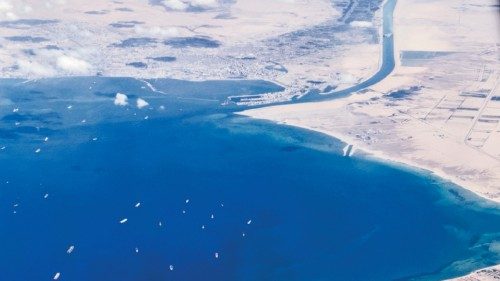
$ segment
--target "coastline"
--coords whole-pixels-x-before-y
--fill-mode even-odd
[[[495,239],[500,231],[500,217],[481,207],[463,208],[452,197],[443,199],[434,187],[436,180],[372,161],[345,158],[331,152],[342,150],[341,143],[323,134],[234,116],[225,108],[198,112],[197,107],[214,106],[190,100],[180,100],[171,95],[158,95],[134,79],[80,78],[73,80],[40,81],[3,91],[24,100],[18,108],[32,110],[45,105],[45,96],[39,95],[35,101],[23,99],[28,93],[23,89],[36,89],[42,92],[51,91],[53,100],[58,102],[54,109],[69,126],[51,125],[53,132],[47,142],[38,136],[11,140],[0,155],[7,163],[26,163],[23,169],[40,171],[34,178],[43,180],[45,185],[62,188],[44,190],[53,198],[60,197],[66,183],[58,177],[67,162],[83,163],[83,172],[88,171],[90,181],[121,188],[132,182],[144,183],[144,179],[169,172],[173,176],[159,176],[156,187],[175,186],[185,182],[186,175],[207,175],[188,185],[193,189],[179,188],[165,189],[161,196],[157,188],[151,188],[149,193],[143,196],[144,184],[130,184],[130,192],[113,200],[116,204],[136,209],[130,202],[143,202],[140,210],[150,210],[154,199],[164,195],[150,216],[165,212],[165,207],[180,203],[173,212],[179,220],[170,223],[180,225],[193,215],[200,199],[215,195],[218,203],[222,199],[228,208],[253,200],[245,210],[226,211],[233,214],[247,212],[257,226],[263,221],[272,237],[276,237],[276,227],[265,222],[270,206],[272,216],[287,225],[279,235],[278,241],[289,241],[305,271],[298,270],[302,277],[325,275],[323,279],[387,280],[403,276],[420,276],[434,271],[436,265],[448,265],[461,258],[457,249],[466,253],[467,260],[476,260],[481,253],[489,254],[489,247],[480,246]],[[103,209],[90,208],[94,212],[84,212],[76,221],[89,221],[86,217],[94,218],[98,214],[115,214],[101,217],[104,230],[140,223],[141,233],[157,233],[147,216],[129,214],[129,208],[116,213],[116,205],[109,205],[109,194],[115,194],[114,189],[107,190],[96,204]],[[23,203],[18,215],[3,211],[3,217],[22,216],[29,209],[38,214],[38,205],[34,202],[32,185],[20,182],[25,172],[16,165],[6,165],[1,178],[9,179],[15,187],[21,186],[24,193],[20,196],[17,188],[5,188],[12,193],[3,197],[7,207],[11,197]],[[115,105],[113,96],[96,97],[80,90],[90,85],[98,92],[135,92],[137,97],[129,96],[129,106]],[[264,241],[264,248],[276,244],[274,239],[258,238],[255,232],[249,232],[248,239],[240,236],[239,221],[232,232],[226,229],[227,224],[221,222],[221,233],[229,233],[247,241]],[[130,244],[134,237],[124,235],[124,244],[120,246],[136,263],[136,247],[148,257],[148,247],[144,243]],[[199,208],[200,218],[172,239],[177,245],[187,231],[198,229],[211,212],[209,204]],[[53,227],[41,239],[48,248],[40,252],[51,253],[62,239],[55,235],[61,228]],[[152,174],[136,173],[122,182],[120,175],[134,167],[140,167],[144,163],[159,169]],[[262,90],[262,85],[240,81],[221,94],[228,94],[250,88],[256,93]],[[184,81],[183,86],[202,98],[205,92],[211,92],[210,82],[196,88]],[[56,209],[69,211],[65,200],[59,202],[37,196],[41,200]],[[86,193],[98,188],[86,181],[76,181],[76,190]],[[156,89],[168,93],[178,86],[177,82],[165,83],[152,84]],[[251,263],[246,263],[250,268],[259,263],[274,272],[281,271],[260,258],[261,254]],[[481,239],[472,239],[478,250],[470,250],[470,236],[455,236],[463,231],[479,235]],[[28,216],[37,219],[41,231],[54,216]],[[449,277],[469,273],[461,268],[452,267],[443,276]],[[72,206],[96,206],[95,195]],[[110,248],[106,261],[128,255]],[[193,201],[187,216],[180,212],[187,196]],[[60,265],[57,270],[71,279],[71,267]],[[151,105],[139,110],[134,101],[140,97]],[[345,267],[337,267],[336,271],[329,270],[338,260],[350,260]],[[71,178],[80,178],[82,168],[70,168]],[[63,240],[78,240],[77,249],[86,250],[82,240],[71,236]],[[109,173],[93,172],[95,167],[113,167]],[[227,258],[235,248],[217,250]],[[272,251],[282,257],[289,246]],[[41,115],[40,123],[52,120],[52,115]],[[206,181],[220,190],[201,188]],[[482,264],[488,265],[497,261],[493,255]],[[90,119],[87,114],[89,106],[96,109]],[[92,268],[82,271],[90,276],[97,271]],[[12,241],[19,241],[19,232],[13,232]],[[303,229],[306,233],[293,237],[289,235]],[[240,180],[246,188],[232,188]],[[325,240],[301,239],[317,235]],[[303,249],[315,256],[303,258]],[[16,250],[20,259],[30,256]],[[48,266],[44,265],[32,272],[42,272]],[[465,262],[474,271],[478,264]],[[72,198],[86,198],[71,191]],[[403,220],[413,227],[399,227]],[[136,135],[132,144],[123,140]],[[463,221],[476,222],[470,229]],[[89,118],[85,125],[79,124],[83,117]],[[174,261],[176,268],[182,269],[180,261]],[[379,265],[364,261],[378,259]],[[82,226],[78,233],[85,233],[86,224]],[[55,219],[66,220],[66,216],[57,215]],[[158,244],[162,240],[151,240],[151,245]],[[41,166],[48,167],[43,171],[34,168]],[[107,243],[106,239],[98,238],[99,242]],[[192,263],[187,263],[185,268],[192,268]],[[325,245],[331,250],[324,254]],[[300,248],[295,241],[304,242]],[[27,239],[36,244],[38,239]],[[322,264],[317,269],[311,264]],[[131,153],[122,154],[123,148]],[[119,224],[126,217],[128,222]],[[29,233],[37,233],[36,227]],[[68,152],[66,142],[71,144]],[[440,246],[434,247],[437,239]],[[260,217],[261,209],[266,213]]]
[[[481,30],[495,15],[491,8],[486,15],[479,9],[471,10],[469,18],[465,21],[461,12],[441,18],[425,36],[456,32],[429,44],[411,41],[407,34],[416,28],[423,29],[421,16],[410,13],[411,9],[422,10],[426,5],[415,6],[415,0],[399,1],[394,11],[395,69],[387,78],[365,90],[346,97],[342,95],[326,101],[287,104],[246,110],[238,114],[304,128],[327,134],[363,150],[378,158],[408,165],[429,171],[442,178],[450,181],[496,204],[500,203],[500,149],[494,145],[500,136],[494,126],[499,122],[495,117],[500,111],[498,104],[492,97],[499,94],[500,75],[494,54],[487,55],[488,45],[497,42],[499,38]],[[436,3],[438,11],[456,9],[465,5],[463,1],[457,4]],[[405,52],[437,56],[430,59],[404,59]],[[478,31],[478,38],[470,39],[464,35],[471,30]],[[462,24],[458,27],[449,24],[459,16]],[[426,16],[430,21],[436,21],[437,14],[431,14]],[[483,71],[478,78],[475,68]],[[487,95],[473,94],[489,91]],[[485,69],[489,71],[488,75],[484,75]],[[441,77],[439,81],[433,77]]]
[[[451,279],[446,280],[448,281],[494,281],[499,279],[500,277],[500,265],[496,265],[475,271],[465,276],[460,277]]]
[[[490,118],[500,113],[500,108],[492,97],[499,95],[500,72],[493,46],[500,42],[498,34],[492,36],[485,27],[496,21],[495,10],[486,8],[486,4],[475,1],[477,9],[463,1],[456,3],[440,3],[436,1],[420,4],[411,0],[400,1],[394,10],[395,69],[388,77],[364,91],[346,97],[340,96],[329,101],[290,104],[245,110],[236,114],[302,128],[326,134],[367,153],[376,160],[405,165],[414,170],[424,170],[478,196],[480,200],[479,204],[495,208],[500,207],[500,150],[497,146],[500,136],[494,126],[488,127],[490,123],[497,124],[496,118]],[[493,280],[499,276],[497,265],[451,280],[462,281]],[[406,59],[405,54],[431,55],[435,57]],[[425,13],[426,5],[436,5],[436,13]],[[475,33],[474,39],[466,35],[471,32]]]
[[[390,156],[382,151],[373,149],[367,145],[357,141],[356,139],[341,133],[319,128],[313,125],[308,125],[290,122],[274,121],[275,123],[304,129],[324,134],[334,138],[348,145],[352,145],[352,151],[349,156],[349,157],[358,151],[363,151],[365,157],[381,162],[386,162],[392,165],[402,166],[409,169],[416,171],[420,170],[425,171],[442,179],[458,186],[474,194],[483,200],[499,208],[500,208],[500,200],[496,200],[486,197],[480,193],[474,191],[479,187],[469,182],[465,182],[435,167],[427,167],[411,161],[408,161],[403,158]],[[237,112],[236,114],[258,120],[272,121],[271,119],[259,117],[251,110]]]
[[[377,40],[357,42],[348,40],[377,30],[380,14],[370,21],[370,30],[346,32],[343,45],[290,59],[283,55],[277,63],[255,55],[255,50],[268,48],[273,34],[313,28],[339,15],[329,1],[285,1],[288,9],[263,16],[265,10],[274,10],[262,0],[255,2],[244,0],[228,14],[211,9],[194,21],[208,25],[176,27],[152,19],[128,31],[109,32],[129,18],[123,9],[91,11],[88,5],[77,11],[87,20],[110,13],[110,22],[78,22],[75,28],[95,32],[99,44],[109,43],[107,50],[94,59],[95,51],[60,42],[73,19],[71,9],[61,22],[50,23],[51,30],[36,26],[34,35],[62,45],[63,50],[42,50],[37,59],[45,59],[50,67],[38,71],[56,77],[77,74],[60,66],[54,54],[84,65],[83,76],[57,84],[8,79],[0,99],[8,138],[0,145],[7,168],[1,175],[5,189],[2,205],[12,208],[0,215],[12,225],[4,240],[14,248],[13,265],[5,273],[18,279],[23,267],[33,262],[30,247],[51,256],[20,275],[41,274],[57,269],[55,278],[102,276],[101,259],[90,266],[80,260],[95,260],[87,245],[101,250],[102,266],[124,266],[123,277],[141,279],[144,274],[179,274],[196,279],[192,266],[201,266],[205,275],[220,279],[243,271],[252,280],[251,269],[266,276],[314,276],[318,272],[342,279],[408,272],[425,272],[414,277],[426,279],[428,272],[453,281],[491,281],[500,279],[500,67],[498,60],[499,35],[489,35],[493,0],[463,0],[453,1],[383,0],[384,4],[397,1],[389,33],[383,20]],[[206,47],[205,52],[176,50],[160,42],[178,36],[221,44],[221,49]],[[142,46],[144,53],[124,49],[129,36],[154,36],[161,47]],[[220,80],[201,82],[140,79],[143,72],[156,75]],[[247,108],[224,101],[227,93],[241,93],[233,98],[263,96]],[[266,127],[236,137],[231,130],[253,131],[232,120],[237,119],[258,123],[264,119]],[[35,77],[38,63],[21,59],[22,70]],[[161,64],[156,56],[170,50],[172,68]],[[129,78],[85,76],[100,70],[99,74],[126,73]],[[74,250],[77,244],[77,263],[59,262]],[[143,60],[152,66],[151,72],[130,67]],[[234,32],[235,22],[250,26],[243,35]],[[18,57],[0,52],[8,64],[16,65]],[[80,223],[61,233],[60,226],[69,220]],[[123,231],[110,245],[106,233],[113,233]],[[385,49],[389,38],[392,43],[389,60]],[[135,3],[137,12],[147,15],[147,10]],[[297,137],[286,130],[305,129]],[[163,257],[157,265],[151,263],[151,256]],[[113,35],[108,38],[97,37],[104,30]],[[177,229],[162,228],[165,220]],[[229,130],[217,118],[231,122]],[[178,10],[171,19],[185,17]],[[169,230],[167,243],[160,233]],[[270,28],[259,34],[259,25]],[[124,95],[126,102],[113,100]],[[123,140],[137,135],[132,143]],[[305,96],[294,95],[299,88]],[[17,139],[26,134],[26,143]],[[216,189],[202,187],[207,182]],[[340,260],[337,270],[330,269]],[[241,260],[241,269],[233,269]]]

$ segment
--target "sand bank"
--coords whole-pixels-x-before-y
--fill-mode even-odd
[[[465,276],[453,279],[448,280],[451,281],[495,281],[500,279],[500,265],[495,265],[497,266],[494,266],[482,269]]]
[[[443,178],[448,179],[486,199],[500,203],[500,136],[499,132],[500,114],[500,102],[493,98],[499,95],[499,74],[496,45],[499,40],[495,26],[497,19],[494,3],[471,3],[466,1],[452,2],[433,1],[419,4],[413,0],[400,0],[396,8],[394,33],[397,61],[396,69],[390,76],[367,91],[345,98],[322,102],[276,106],[245,111],[241,114],[256,118],[270,120],[322,132],[347,142],[377,157],[402,163],[431,171]],[[436,12],[431,13],[423,11],[431,5]],[[426,32],[413,32],[415,28],[427,28]],[[427,42],[426,37],[439,38]],[[357,58],[353,57],[354,64],[359,63]],[[473,33],[473,38],[466,35]]]

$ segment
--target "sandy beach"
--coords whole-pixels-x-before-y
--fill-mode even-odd
[[[479,270],[465,276],[453,279],[448,280],[450,281],[492,281],[499,280],[500,278],[500,265],[495,265],[497,266],[494,266]]]
[[[140,225],[149,238],[174,225],[177,236],[168,237],[175,249],[164,248],[159,252],[174,256],[173,262],[161,260],[157,267],[171,273],[198,274],[193,265],[202,265],[202,274],[207,277],[205,262],[174,260],[186,253],[186,247],[175,248],[182,240],[191,248],[201,235],[187,235],[195,228],[181,228],[197,207],[196,231],[209,232],[216,228],[205,221],[217,219],[221,235],[193,248],[186,256],[198,257],[205,246],[208,259],[243,261],[264,276],[311,276],[321,272],[316,279],[387,280],[385,274],[426,277],[436,274],[445,278],[473,272],[454,281],[500,280],[500,265],[473,271],[499,262],[500,145],[500,22],[498,0],[397,0],[393,30],[384,25],[388,17],[380,1],[336,0],[240,0],[236,1],[168,0],[135,1],[0,0],[0,77],[29,80],[6,79],[0,95],[7,144],[0,144],[7,161],[0,178],[12,197],[2,196],[5,207],[14,204],[12,212],[1,212],[4,222],[16,215],[23,224],[9,224],[10,236],[5,245],[15,246],[4,259],[41,268],[44,263],[32,262],[32,248],[46,255],[58,247],[64,256],[71,242],[89,240],[88,228],[117,233],[115,227]],[[330,138],[339,155],[303,149],[294,153],[312,135],[307,133],[296,142],[268,142],[268,134],[274,130],[288,138],[290,129],[270,124],[258,138],[210,127],[220,119],[246,119],[250,118],[225,118],[235,110],[243,116],[320,132],[346,143],[339,146]],[[127,249],[127,253],[110,251],[105,261],[106,271],[115,259],[128,270],[137,266],[137,254],[157,258],[157,245],[167,246],[164,240],[146,239],[142,245],[129,245],[136,232],[110,236],[117,250]],[[45,216],[35,222],[33,218],[43,213],[29,188],[21,199],[23,187],[35,184],[43,188],[43,202],[51,204]],[[84,236],[68,237],[63,246],[59,244],[68,220],[94,223],[88,227],[81,223],[73,228]],[[73,186],[75,204],[55,201],[59,190],[44,188]],[[246,213],[233,224],[204,206],[222,206],[223,199],[230,216]],[[210,126],[195,124],[200,112],[217,112],[209,117]],[[153,224],[146,217],[130,215],[132,209],[152,211]],[[70,266],[59,270],[54,277],[72,278]],[[337,98],[334,93],[355,87],[357,91]],[[8,266],[13,275],[35,272]],[[296,165],[279,167],[285,160],[295,156]],[[235,247],[232,229],[242,243],[259,242]],[[138,267],[151,271],[151,257]],[[230,255],[235,249],[255,259]],[[86,250],[83,241],[75,248],[78,255]],[[105,193],[82,193],[88,186]],[[87,274],[100,273],[82,263]],[[345,266],[331,267],[339,261],[347,261]],[[174,215],[166,219],[158,216],[169,212]],[[212,246],[231,245],[226,251]],[[125,211],[116,213],[121,200]],[[77,135],[85,145],[75,145]],[[129,253],[131,264],[122,262]],[[174,210],[164,210],[171,206],[184,206]],[[67,216],[73,206],[75,218]],[[107,239],[96,236],[96,244]],[[62,178],[60,170],[72,175]],[[150,194],[145,191],[151,178]],[[100,228],[93,225],[102,217]],[[46,227],[59,219],[58,226]],[[17,136],[30,137],[27,143]],[[36,234],[36,239],[21,235]],[[196,203],[208,198],[213,202]]]
[[[394,34],[397,64],[393,73],[386,79],[367,90],[349,97],[322,102],[285,105],[242,111],[242,115],[268,120],[309,129],[330,135],[354,146],[378,158],[394,161],[430,171],[463,187],[488,200],[500,203],[500,153],[499,140],[500,102],[492,97],[499,96],[499,72],[496,51],[499,38],[492,28],[498,22],[493,6],[463,1],[457,2],[445,2],[419,3],[409,0],[400,0],[397,5],[394,17]],[[436,8],[434,13],[424,12],[429,4]],[[353,57],[354,64],[359,64],[358,58]],[[472,38],[465,34],[476,34]]]

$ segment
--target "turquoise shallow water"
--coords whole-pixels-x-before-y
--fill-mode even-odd
[[[150,81],[165,95],[152,92],[142,82],[132,79],[74,78],[45,80],[22,84],[18,81],[7,80],[0,82],[0,149],[0,196],[0,280],[51,280],[55,272],[61,272],[61,280],[408,280],[436,280],[465,273],[478,268],[499,262],[500,212],[456,187],[426,174],[369,160],[362,156],[351,158],[342,157],[342,143],[321,134],[244,118],[233,115],[234,108],[219,105],[230,94],[253,94],[281,90],[277,85],[258,81],[235,81],[195,83],[173,80]],[[113,105],[113,96],[117,91],[129,95],[130,106],[121,107]],[[137,97],[146,99],[151,105],[139,111],[134,104]],[[76,246],[71,254],[65,253],[70,245]]]

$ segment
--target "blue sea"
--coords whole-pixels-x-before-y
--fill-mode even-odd
[[[246,118],[234,113],[241,109],[234,105],[221,106],[228,96],[280,92],[283,88],[265,81],[217,81],[195,82],[168,79],[143,81],[127,78],[80,77],[29,81],[6,79],[0,81],[0,281],[52,280],[57,272],[60,280],[84,281],[229,280],[253,281],[378,280],[440,280],[500,262],[500,209],[429,173],[375,160],[360,153],[350,157],[343,157],[344,143],[318,133]],[[129,106],[118,106],[113,103],[116,92],[128,95]],[[139,110],[135,104],[139,96],[150,105]]]

